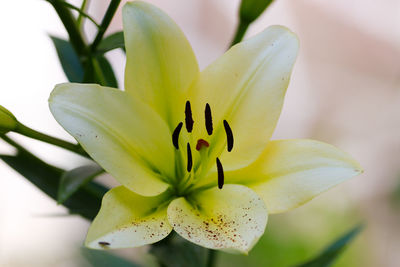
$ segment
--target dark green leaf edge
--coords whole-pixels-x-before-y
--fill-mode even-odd
[[[82,82],[84,77],[84,70],[81,62],[72,45],[67,41],[63,39],[54,36],[50,36],[51,39],[56,49],[57,54],[61,65],[64,72],[69,82]]]
[[[100,43],[96,50],[97,53],[103,54],[109,51],[120,48],[124,51],[125,51],[124,35],[122,31],[118,32],[116,32],[105,37]]]
[[[87,184],[99,175],[103,173],[104,171],[100,166],[96,165],[86,165],[79,167],[75,168],[69,171],[64,172],[61,177],[60,182],[58,189],[57,199],[57,203],[60,204],[64,203],[64,202],[81,188]]]
[[[332,265],[336,259],[340,256],[343,251],[352,240],[360,233],[364,226],[361,224],[353,228],[349,231],[336,240],[319,254],[319,255],[312,259],[302,264],[295,266],[298,267],[328,267]]]

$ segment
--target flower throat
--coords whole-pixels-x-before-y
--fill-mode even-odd
[[[186,101],[185,108],[185,126],[188,133],[191,133],[193,130],[194,121],[193,119],[190,101]],[[206,103],[204,114],[205,116],[205,124],[206,130],[209,136],[211,136],[213,132],[213,127],[212,114],[210,104]],[[230,152],[232,151],[234,142],[233,133],[230,126],[226,120],[223,120],[223,124],[226,135],[227,141],[227,151]],[[217,156],[216,162],[218,177],[218,188],[222,190],[224,183],[224,173],[222,163]],[[183,122],[179,122],[179,123],[174,130],[172,136],[172,142],[175,148],[179,151],[179,136],[183,126]],[[193,165],[192,150],[189,142],[188,141],[186,151],[187,149],[187,163],[186,170],[190,173],[192,169]],[[208,148],[211,145],[205,140],[201,138],[197,140],[196,149],[199,152],[204,146],[204,149]]]

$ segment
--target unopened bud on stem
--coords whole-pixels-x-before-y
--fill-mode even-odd
[[[2,106],[0,104],[0,134],[4,134],[17,128],[18,122],[14,115],[8,110]]]

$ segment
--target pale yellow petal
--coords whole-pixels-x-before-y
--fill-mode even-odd
[[[185,98],[187,88],[199,73],[197,62],[191,47],[183,33],[171,18],[162,11],[154,6],[144,2],[138,1],[126,3],[123,9],[123,20],[125,41],[127,56],[127,60],[125,72],[125,90],[135,97],[140,99],[151,106],[164,117],[166,121],[171,124],[171,130],[177,123],[183,119]]]
[[[259,159],[251,165],[243,169],[226,173],[226,182],[231,183],[238,183],[245,184],[257,192],[264,200],[267,206],[269,213],[280,213],[294,208],[310,200],[319,194],[344,181],[352,177],[361,173],[362,169],[359,165],[351,156],[329,144],[312,140],[283,140],[271,141]]]
[[[152,109],[140,102],[126,96],[126,93],[115,89],[89,84],[76,84],[71,83],[57,85],[53,91],[49,100],[51,112],[55,118],[71,135],[75,137],[92,158],[96,161],[108,172],[122,184],[138,194],[149,196],[156,195],[166,190],[168,186],[166,182],[174,176],[174,154],[169,129],[165,123]]]
[[[102,205],[98,215],[94,220],[90,227],[85,243],[87,247],[98,249],[136,247],[154,243],[166,237],[172,230],[167,218],[168,197],[164,194],[156,197],[144,197],[136,194],[124,187],[120,186],[112,189],[103,196]]]
[[[226,184],[222,190],[215,187],[207,190],[201,191],[186,198],[181,197],[172,201],[168,208],[168,220],[176,232],[184,238],[194,243],[207,248],[214,249],[221,249],[226,251],[247,253],[253,246],[264,232],[267,221],[267,211],[264,203],[260,197],[252,190],[242,185],[234,185]]]
[[[194,112],[194,131],[195,135],[210,141],[210,158],[215,161],[215,156],[222,152],[221,160],[226,170],[235,169],[246,166],[260,155],[272,134],[280,114],[286,90],[288,86],[291,72],[297,55],[299,43],[296,35],[286,28],[281,26],[272,26],[248,40],[234,46],[202,72],[198,81],[192,89],[190,95]],[[208,136],[205,126],[204,114],[206,103],[211,106],[214,130],[212,136]],[[223,120],[227,121],[233,131],[234,143],[232,151],[228,153],[225,146],[226,142]]]

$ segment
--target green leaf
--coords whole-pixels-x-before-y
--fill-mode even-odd
[[[85,259],[94,267],[111,267],[109,266],[116,267],[140,267],[140,265],[134,263],[122,258],[105,251],[97,250],[93,250],[85,248],[81,248],[81,252]]]
[[[331,266],[334,262],[340,255],[341,253],[355,236],[361,231],[363,227],[362,225],[358,225],[346,233],[334,242],[329,246],[321,253],[313,259],[307,262],[297,266],[298,267],[326,267]]]
[[[204,248],[187,241],[175,234],[170,234],[167,238],[157,243],[153,244],[150,251],[157,259],[162,266],[171,267],[205,267],[207,263],[208,250]]]
[[[2,160],[12,168],[23,176],[50,197],[56,200],[60,181],[62,174],[66,171],[46,163],[21,147],[17,147],[19,152],[14,156],[6,155],[0,155],[0,159]],[[68,208],[70,213],[74,214],[78,214],[90,220],[94,219],[100,207],[103,194],[109,189],[95,182],[89,182],[89,183],[77,190],[76,193],[63,203],[64,206]]]
[[[84,71],[81,62],[72,45],[67,41],[54,36],[50,36],[51,40],[52,40],[55,47],[61,64],[65,74],[67,78],[70,82],[83,82]]]
[[[97,48],[97,52],[104,54],[105,53],[114,49],[120,48],[124,50],[125,52],[125,49],[124,36],[122,31],[114,33],[110,35],[109,35],[102,40]]]
[[[264,11],[273,1],[274,0],[242,0],[240,7],[239,13],[240,17],[240,20],[244,21],[249,24],[258,18]]]
[[[80,189],[80,188],[88,183],[100,174],[104,172],[104,171],[100,166],[96,165],[87,165],[85,166],[78,167],[69,171],[64,172],[61,177],[60,182],[58,189],[57,201],[60,204],[64,203],[68,198]]]

